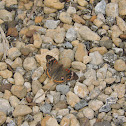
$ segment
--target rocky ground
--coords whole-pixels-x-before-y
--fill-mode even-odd
[[[68,0],[64,1],[54,0],[0,0],[0,70],[0,125],[5,126],[81,126],[126,126],[126,0]],[[65,68],[69,68],[78,74],[79,80],[57,85],[46,76],[46,55],[50,55],[56,58]],[[48,91],[47,91],[53,84],[54,86]],[[42,95],[45,91],[46,93]]]

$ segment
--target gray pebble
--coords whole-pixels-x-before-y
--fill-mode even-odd
[[[106,104],[102,106],[99,110],[99,112],[108,112],[112,109],[111,108],[109,104]]]
[[[56,88],[57,91],[60,92],[62,93],[60,94],[67,94],[65,93],[69,92],[70,88],[69,90],[69,86],[65,85],[57,85]]]
[[[60,20],[55,21],[53,20],[46,20],[45,25],[48,29],[55,29],[60,22]]]
[[[50,113],[52,108],[51,104],[45,103],[44,105],[40,106],[40,111],[41,111],[46,114],[49,114]]]
[[[92,126],[111,126],[111,123],[107,121],[102,121],[104,122],[97,122]]]
[[[66,37],[68,41],[71,41],[76,40],[77,36],[77,33],[74,28],[70,28],[70,30],[69,28],[66,34]]]
[[[113,26],[111,25],[115,24],[115,22],[116,22],[114,17],[108,16],[106,19],[106,24],[110,26]]]
[[[103,46],[107,48],[107,49],[111,49],[112,47],[112,40],[108,40],[106,41],[100,41],[100,46]]]

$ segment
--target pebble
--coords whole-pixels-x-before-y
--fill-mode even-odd
[[[57,9],[46,7],[44,7],[44,13],[47,14],[54,13],[58,10]]]
[[[0,62],[0,71],[2,71],[6,69],[7,69],[7,64],[4,62]]]
[[[25,86],[19,85],[13,85],[11,89],[12,94],[13,94],[19,98],[21,99],[25,97],[27,93],[27,90]]]
[[[79,122],[76,117],[72,114],[67,114],[69,115],[64,116],[62,120],[61,121],[60,126],[68,125],[75,126],[73,125],[77,126],[81,126],[79,124]]]
[[[11,106],[15,108],[20,102],[20,100],[15,96],[11,96],[9,99],[9,101],[11,105]]]
[[[15,117],[20,116],[24,116],[28,114],[32,113],[32,110],[29,106],[25,105],[17,105],[15,108],[14,112],[13,113],[14,118]]]
[[[66,109],[67,107],[66,101],[62,100],[58,102],[58,104],[57,102],[53,108],[53,110],[55,110]]]
[[[71,14],[75,14],[76,12],[76,8],[71,6],[69,6],[67,10],[67,13]]]
[[[11,106],[10,105],[8,101],[8,100],[1,98],[0,99],[0,111],[6,113],[7,113]]]
[[[40,106],[40,111],[41,111],[46,114],[49,114],[50,113],[52,108],[51,104],[45,103],[44,105]]]
[[[42,43],[42,39],[39,33],[35,33],[34,35],[33,33],[33,37],[34,43],[33,43],[36,48],[40,48]]]
[[[62,66],[65,68],[70,68],[71,64],[71,59],[70,59],[66,57],[64,58],[62,58],[59,62],[59,63],[64,65]]]
[[[69,90],[69,86],[65,85],[57,85],[56,88],[57,91],[60,92],[62,93],[60,94],[67,94],[68,93],[70,89]]]
[[[43,67],[39,67],[33,72],[32,76],[32,80],[38,80],[40,78],[44,71]]]
[[[72,18],[74,22],[75,21],[77,23],[81,24],[85,24],[85,20],[80,16],[76,14],[73,14]]]
[[[74,28],[71,28],[67,30],[66,34],[66,38],[69,42],[70,41],[76,40],[77,36],[77,34]]]
[[[108,112],[112,109],[111,108],[109,104],[106,104],[102,106],[99,110],[99,112]]]
[[[100,19],[96,19],[92,22],[99,28],[103,25],[103,23]]]
[[[43,17],[42,16],[38,16],[36,17],[35,18],[35,23],[41,23],[43,19]]]
[[[58,110],[57,115],[60,116],[64,116],[69,114],[69,109],[60,109],[62,110]]]
[[[114,66],[115,70],[120,71],[125,71],[126,69],[126,63],[121,59],[119,59],[115,61]]]
[[[105,55],[103,54],[107,53],[107,49],[104,47],[95,47],[91,49],[90,50],[91,53],[95,51],[98,51],[101,55]]]
[[[11,48],[10,48],[7,53],[9,59],[10,58],[12,60],[13,60],[20,56],[21,54],[21,52],[15,47]]]
[[[100,13],[105,14],[106,2],[103,0],[101,0],[95,7],[95,13],[98,14]]]
[[[59,9],[63,9],[64,7],[64,3],[62,3],[58,0],[45,0],[44,2],[45,6],[49,7],[50,8]]]
[[[12,95],[10,91],[6,90],[5,90],[3,98],[8,100]]]
[[[86,46],[84,44],[80,43],[79,43],[76,50],[75,55],[75,59],[78,61],[82,62],[83,61],[83,57],[87,55],[87,53]]]
[[[98,122],[94,123],[94,125],[92,126],[111,126],[111,123],[107,121],[101,121],[103,122]]]
[[[7,36],[16,37],[18,36],[18,32],[16,28],[14,27],[15,28],[11,27],[10,27],[7,32]]]
[[[22,67],[22,59],[19,57],[17,57],[11,65],[11,67],[15,69],[15,68],[20,67]]]
[[[126,23],[121,17],[117,16],[116,18],[117,24],[121,30],[122,31],[126,31]]]
[[[88,55],[91,57],[91,62],[89,63],[96,65],[102,64],[103,62],[103,58],[101,54],[97,51],[93,52]]]
[[[60,13],[59,18],[63,23],[70,24],[72,23],[72,18],[71,18],[69,13],[65,12],[61,12],[63,13]]]
[[[85,40],[96,41],[94,40],[99,41],[100,40],[100,36],[96,33],[92,31],[86,26],[81,26],[83,27],[80,27],[78,31],[81,37]]]
[[[81,99],[83,100],[80,100],[80,102],[76,103],[74,107],[76,110],[79,110],[83,108],[88,105],[87,101],[85,99]]]
[[[89,119],[93,119],[94,117],[94,111],[91,109],[87,107],[83,109],[83,112],[84,116],[88,118]]]
[[[35,103],[41,103],[43,100],[44,102],[45,96],[43,89],[42,89],[38,90],[38,91],[35,96],[33,100]]]
[[[24,79],[22,75],[20,73],[16,72],[14,75],[15,86],[16,85],[23,85],[24,83]]]
[[[88,64],[91,60],[91,57],[86,55],[86,56],[83,57],[83,62],[84,64]]]
[[[80,97],[80,98],[84,98],[89,94],[89,90],[88,90],[87,86],[79,82],[76,82],[76,84],[74,88],[74,93]]]
[[[105,48],[107,49],[111,49],[112,48],[112,44],[114,44],[112,43],[112,40],[100,41],[100,45],[101,47],[105,47],[104,50],[105,51]],[[108,51],[106,50],[106,51]],[[106,53],[104,52],[104,53]]]
[[[67,103],[73,107],[76,106],[74,105],[80,101],[79,97],[75,94],[72,92],[70,91],[66,94],[67,98]]]
[[[123,98],[125,94],[125,85],[123,84],[118,84],[118,85],[114,87],[114,92],[117,93],[118,97],[119,98]]]
[[[0,125],[1,125],[6,121],[6,117],[7,118],[5,113],[4,112],[0,112]]]
[[[32,57],[29,57],[25,58],[25,59],[23,63],[23,66],[25,70],[33,70],[37,68],[37,65],[35,59]]]
[[[46,125],[49,126],[61,126],[56,122],[58,121],[54,118],[50,118],[46,121]]]
[[[92,100],[90,101],[89,102],[89,108],[90,108],[95,111],[99,110],[103,104],[103,102],[98,100]]]
[[[119,0],[119,14],[123,16],[124,15],[126,15],[126,1],[125,0],[121,0],[120,2]]]
[[[77,0],[78,4],[83,7],[84,6],[85,6],[89,3],[85,0]]]
[[[84,71],[86,69],[86,65],[81,62],[77,61],[73,61],[75,62],[72,62],[72,67],[75,69]]]
[[[57,27],[60,22],[60,20],[55,21],[53,20],[46,20],[45,25],[48,29],[53,29],[57,28]]]
[[[116,3],[108,3],[106,6],[106,15],[109,16],[116,18],[114,17],[118,16],[118,4]]]
[[[4,78],[11,78],[12,76],[12,71],[10,71],[7,69],[3,71],[0,71],[0,76],[2,76]]]
[[[4,21],[12,21],[13,20],[13,16],[12,13],[4,9],[0,10],[0,19],[2,19]]]

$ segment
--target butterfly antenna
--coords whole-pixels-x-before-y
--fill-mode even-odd
[[[55,82],[51,87],[42,94],[33,100],[34,103],[38,98],[39,98],[46,94],[55,84]]]

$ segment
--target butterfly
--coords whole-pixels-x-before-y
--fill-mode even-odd
[[[68,69],[64,68],[62,64],[59,64],[57,60],[52,56],[51,55],[47,55],[46,58],[47,61],[46,65],[47,69],[46,70],[47,76],[51,79],[53,79],[53,82],[57,84],[63,83],[66,82],[73,80],[77,80],[78,79],[78,75],[74,72]]]

